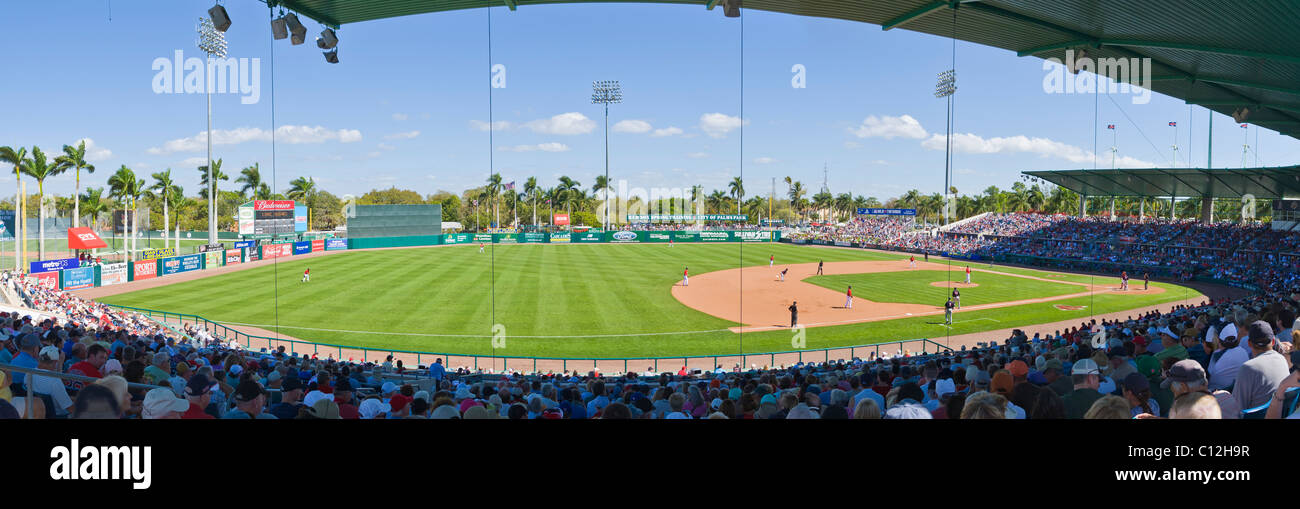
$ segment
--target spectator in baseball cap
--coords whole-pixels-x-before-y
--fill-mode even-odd
[[[1241,407],[1233,396],[1233,395],[1223,390],[1210,391],[1205,370],[1196,362],[1192,360],[1183,360],[1176,363],[1170,368],[1161,386],[1170,390],[1176,399],[1190,393],[1201,392],[1211,395],[1218,401],[1221,419],[1235,419],[1240,417]],[[1170,417],[1173,418],[1171,404]]]
[[[1131,372],[1122,379],[1122,390],[1124,398],[1130,406],[1130,417],[1135,417],[1141,414],[1148,414],[1153,417],[1162,415],[1157,400],[1152,397],[1150,384],[1147,378],[1136,372]]]
[[[146,393],[143,405],[142,415],[143,419],[180,419],[182,414],[190,408],[189,402],[176,396],[174,392],[167,388],[155,388]]]
[[[1278,342],[1269,324],[1261,319],[1249,324],[1248,343],[1252,355],[1251,359],[1243,363],[1238,372],[1232,393],[1237,402],[1244,408],[1253,408],[1269,402],[1278,386],[1290,373],[1286,358],[1272,348]]]
[[[1098,390],[1100,383],[1100,371],[1095,361],[1089,358],[1084,358],[1073,364],[1071,379],[1073,386],[1073,390],[1063,396],[1068,419],[1081,419],[1096,401],[1103,396]]]
[[[340,417],[343,419],[359,419],[360,417],[357,406],[353,402],[353,395],[352,386],[350,380],[345,377],[340,377],[336,383],[334,389],[334,401],[338,406]],[[429,403],[426,398],[425,403]]]
[[[300,402],[303,394],[303,386],[300,378],[294,375],[284,377],[280,387],[281,397],[281,402],[272,406],[269,412],[279,419],[295,419],[304,405]]]
[[[266,398],[264,390],[255,381],[245,380],[236,387],[234,395],[235,397],[236,407],[222,416],[223,419],[277,419],[274,415],[263,412]]]
[[[202,374],[197,374],[191,377],[185,389],[185,393],[188,404],[188,408],[181,416],[182,419],[213,419],[217,417],[206,412],[210,402],[210,391],[213,384],[207,376]]]

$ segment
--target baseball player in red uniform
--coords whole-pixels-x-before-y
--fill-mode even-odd
[[[915,268],[915,256],[913,255],[909,257],[910,268]]]
[[[966,266],[965,271],[966,276],[965,283],[970,284],[971,282],[971,270],[969,266],[970,265]]]
[[[769,256],[769,266],[770,268],[774,266],[774,254]]]
[[[849,285],[846,294],[846,300],[845,307],[848,309],[852,309],[852,289],[851,285]]]
[[[1121,290],[1128,291],[1128,283],[1129,277],[1126,271],[1122,271],[1121,278],[1122,279]]]
[[[478,252],[483,253],[484,251],[484,243],[480,243],[480,251]]]
[[[682,286],[688,286],[689,282],[689,269],[690,268],[686,267],[683,273],[683,281]]]
[[[308,267],[304,272],[301,282],[309,282],[310,280],[310,270]]]

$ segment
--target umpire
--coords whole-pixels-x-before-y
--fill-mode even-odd
[[[797,323],[797,312],[798,314],[797,305],[797,301],[794,301],[788,308],[791,314],[791,328],[795,327]]]

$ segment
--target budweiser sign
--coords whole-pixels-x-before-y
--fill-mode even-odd
[[[295,206],[295,202],[292,200],[254,200],[254,209],[258,211],[267,210],[294,210]]]

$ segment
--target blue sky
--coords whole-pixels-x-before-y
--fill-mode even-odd
[[[491,10],[492,63],[505,65],[505,88],[489,89],[488,11],[459,11],[345,25],[338,33],[341,64],[329,66],[311,41],[321,27],[303,16],[309,35],[306,45],[270,40],[268,8],[257,0],[227,0],[233,25],[226,34],[231,58],[260,58],[259,101],[242,105],[240,93],[213,95],[214,157],[224,158],[226,174],[258,161],[266,179],[272,179],[272,89],[277,133],[273,187],[282,191],[295,176],[311,176],[325,189],[341,196],[394,185],[426,193],[482,185],[492,166],[508,181],[537,176],[547,187],[566,174],[588,187],[604,168],[603,110],[589,102],[592,80],[621,79],[626,103],[611,107],[611,176],[641,187],[722,187],[742,171],[750,194],[764,193],[788,174],[816,191],[828,166],[830,190],[885,199],[912,188],[938,193],[942,186],[944,103],[932,96],[936,74],[950,67],[950,40],[865,24],[746,11],[742,75],[741,22],[697,6],[634,4],[555,5]],[[211,4],[206,1],[114,1],[7,2],[0,20],[0,47],[12,73],[0,82],[6,113],[0,123],[0,145],[39,146],[50,152],[84,137],[92,140],[92,160],[100,169],[82,184],[101,185],[120,164],[144,175],[169,168],[191,196],[197,191],[206,122],[204,94],[154,94],[155,58],[199,57],[194,26]],[[1099,134],[1098,167],[1110,167],[1111,134],[1104,125],[1117,124],[1120,165],[1168,164],[1177,120],[1180,165],[1204,166],[1207,110],[1156,94],[1148,104],[1133,104],[1129,95],[1101,96],[1099,121],[1094,123],[1094,95],[1045,93],[1043,61],[959,41],[954,185],[963,193],[1012,184],[1023,170],[1093,167],[1094,126]],[[1300,161],[1300,142],[1267,130],[1247,133],[1262,166]],[[1243,133],[1230,118],[1215,114],[1214,167],[1240,167]],[[73,180],[70,174],[46,183],[50,192],[70,193]],[[791,87],[794,65],[806,68],[806,88]],[[486,130],[490,112],[498,130]]]

